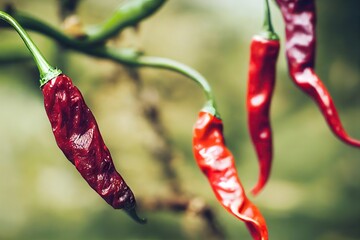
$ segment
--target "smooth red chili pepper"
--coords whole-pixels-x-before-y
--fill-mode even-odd
[[[286,52],[290,75],[297,86],[314,100],[320,109],[327,123],[334,134],[341,140],[347,144],[357,147],[360,147],[360,141],[352,138],[348,135],[343,127],[335,106],[329,92],[314,71],[316,43],[316,9],[314,0],[276,0],[281,10],[285,22],[286,38]]]
[[[204,110],[199,113],[198,119],[194,127],[193,140],[193,151],[199,167],[207,177],[210,184],[218,200],[224,208],[239,219],[244,221],[254,239],[259,240],[264,240],[268,239],[268,232],[265,220],[256,206],[247,198],[241,183],[238,177],[234,159],[232,154],[225,144],[225,140],[223,136],[223,127],[222,120],[210,113]]]
[[[252,40],[250,50],[250,63],[248,77],[247,100],[248,123],[248,127],[251,138],[256,151],[260,167],[260,171],[258,183],[252,190],[252,194],[257,194],[265,185],[269,177],[271,169],[273,153],[272,131],[270,121],[270,109],[271,101],[275,84],[276,68],[276,64],[280,47],[279,40],[270,40],[260,36],[255,36]]]
[[[70,78],[63,74],[61,74],[45,83],[42,87],[46,112],[50,121],[57,144],[65,155],[76,168],[91,187],[111,206],[116,209],[124,209],[131,217],[140,222],[144,221],[137,217],[135,210],[136,200],[131,190],[120,175],[116,170],[109,151],[104,142],[101,135],[96,121],[91,111],[87,106],[82,95],[76,86],[74,86]]]
[[[276,65],[280,48],[279,36],[274,32],[271,20],[271,15],[268,0],[265,0],[265,11],[263,29],[261,33],[253,37],[250,47],[250,60],[248,76],[247,95],[247,99],[248,127],[251,139],[255,148],[260,167],[259,174],[259,178],[256,186],[252,189],[252,193],[256,195],[265,185],[269,178],[271,169],[273,154],[273,150],[272,131],[270,121],[270,110],[272,97],[275,85],[276,75]]]

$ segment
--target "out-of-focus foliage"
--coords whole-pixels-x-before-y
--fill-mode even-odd
[[[122,211],[114,211],[91,190],[57,147],[44,110],[35,66],[31,61],[16,63],[9,61],[24,46],[14,32],[0,28],[0,239],[198,239],[203,228],[199,220],[188,215],[168,212],[142,212],[150,220],[146,226],[135,225]],[[283,44],[279,59],[277,84],[272,110],[272,116],[275,141],[275,157],[270,182],[259,196],[251,199],[259,206],[267,220],[271,239],[355,240],[360,238],[360,150],[344,145],[332,135],[315,105],[291,83],[287,73]],[[249,138],[246,126],[245,97],[250,38],[261,30],[264,1],[226,0],[169,1],[158,13],[141,24],[138,40],[146,53],[173,58],[194,67],[206,77],[213,87],[224,123],[227,142],[237,159],[237,167],[245,189],[250,190],[257,180],[257,162]],[[143,198],[169,194],[169,190],[158,163],[146,150],[147,145],[156,143],[152,130],[141,116],[133,82],[122,67],[109,61],[94,58],[71,51],[58,52],[55,43],[37,34],[31,34],[51,63],[60,67],[70,76],[82,91],[97,120],[118,168],[137,196]],[[353,137],[360,138],[360,17],[358,0],[317,0],[318,18],[317,71],[333,96],[345,127]],[[163,70],[141,69],[141,75],[146,87],[157,89],[162,118],[170,135],[176,151],[175,165],[184,187],[189,193],[205,199],[214,208],[222,227],[226,230],[227,239],[250,239],[245,226],[223,210],[217,203],[206,180],[195,164],[191,149],[192,126],[205,98],[196,85],[183,77]],[[82,0],[77,13],[85,24],[95,24],[104,20],[121,1],[109,0],[104,1]],[[59,24],[58,15],[58,1],[32,0],[11,1],[20,10],[28,12],[55,25]],[[284,44],[283,24],[278,8],[271,3],[274,25]]]

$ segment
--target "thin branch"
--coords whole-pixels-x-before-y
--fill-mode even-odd
[[[168,211],[180,213],[188,213],[198,217],[202,219],[206,224],[207,231],[204,232],[206,239],[225,239],[225,233],[216,220],[216,216],[214,212],[210,206],[205,203],[202,199],[196,198],[189,198],[183,197],[176,196],[164,198],[166,197],[139,199],[138,201],[143,209],[147,211]]]

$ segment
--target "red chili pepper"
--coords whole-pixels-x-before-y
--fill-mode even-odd
[[[352,138],[348,135],[343,127],[330,94],[320,79],[316,74],[314,70],[316,43],[316,15],[315,0],[276,0],[281,10],[285,22],[286,36],[286,52],[290,75],[297,86],[314,100],[320,109],[332,132],[341,140],[347,144],[357,147],[360,147],[360,141]]]
[[[273,92],[275,86],[276,72],[276,65],[280,47],[279,39],[277,35],[273,30],[270,15],[270,11],[267,0],[265,2],[265,12],[264,31],[259,35],[253,37],[250,48],[250,60],[248,77],[247,100],[248,125],[250,136],[256,151],[260,167],[259,179],[256,186],[252,189],[252,193],[256,195],[264,186],[267,182],[270,175],[273,155],[273,150],[272,133],[270,121],[270,109]]]
[[[270,174],[273,154],[272,133],[270,119],[270,106],[275,83],[275,76],[276,64],[279,51],[280,45],[278,40],[269,40],[260,36],[255,36],[252,41],[251,46],[250,65],[249,69],[247,99],[248,124],[249,132],[257,154],[260,166],[260,170],[259,179],[257,185],[253,188],[252,193],[256,194],[265,186]]]
[[[193,144],[193,151],[199,167],[207,177],[210,184],[218,200],[224,208],[239,219],[244,221],[254,239],[259,240],[268,240],[268,232],[265,220],[256,206],[248,200],[237,174],[234,158],[232,154],[225,144],[225,140],[223,136],[223,127],[222,120],[207,111],[202,110],[194,127]]]
[[[63,74],[61,74],[46,83],[42,87],[46,112],[50,121],[57,144],[66,156],[75,166],[82,176],[95,191],[110,205],[116,209],[123,209],[136,220],[140,222],[145,222],[137,216],[135,210],[135,198],[131,190],[120,175],[116,170],[109,151],[104,142],[101,135],[96,121],[91,111],[87,106],[82,95],[76,86],[74,86],[70,78]]]
[[[59,147],[68,159],[72,162],[83,177],[94,190],[109,204],[116,209],[122,208],[135,220],[141,223],[145,223],[145,220],[138,217],[135,210],[136,204],[134,196],[132,192],[115,168],[109,151],[102,138],[96,121],[91,111],[87,106],[79,90],[75,87],[70,79],[48,63],[30,37],[18,22],[8,14],[0,11],[0,18],[13,26],[23,40],[33,57],[37,65],[40,75],[40,83],[44,98],[45,109],[51,124],[56,141]]]

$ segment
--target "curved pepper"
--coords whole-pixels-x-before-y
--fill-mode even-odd
[[[70,78],[63,74],[61,74],[43,85],[42,90],[44,98],[44,103],[46,112],[51,124],[53,133],[58,146],[63,152],[69,161],[74,164],[76,168],[91,187],[110,205],[117,210],[122,208],[138,221],[143,222],[136,216],[135,209],[135,198],[131,190],[127,185],[124,180],[116,170],[109,151],[104,142],[101,135],[96,121],[91,111],[87,106],[82,95],[76,86],[74,86]]]
[[[260,172],[257,185],[252,190],[252,194],[257,194],[265,185],[270,175],[273,153],[272,131],[270,121],[270,107],[275,84],[276,72],[276,64],[279,52],[280,46],[279,40],[269,40],[261,36],[255,36],[252,40],[250,50],[250,63],[248,77],[247,100],[248,127],[251,138],[256,151],[260,167]]]
[[[225,144],[225,140],[223,136],[223,127],[222,120],[207,111],[203,110],[199,113],[198,119],[194,127],[193,138],[193,150],[198,166],[207,177],[210,184],[218,200],[225,209],[233,215],[245,223],[253,238],[257,240],[268,240],[268,232],[265,220],[258,209],[246,196],[243,188],[237,174],[234,158],[232,154]]]
[[[304,92],[313,99],[320,109],[328,125],[332,131],[339,139],[345,143],[355,147],[360,147],[360,141],[350,137],[344,129],[330,94],[320,79],[316,74],[314,70],[316,43],[316,15],[315,0],[276,0],[276,1],[280,8],[285,22],[286,38],[286,53],[290,75],[297,86]]]
[[[18,33],[31,53],[33,58],[37,65],[40,75],[40,83],[44,98],[45,109],[51,124],[56,141],[59,147],[68,159],[72,162],[83,177],[88,183],[108,204],[117,209],[122,208],[136,221],[140,223],[146,223],[144,219],[139,218],[136,212],[136,204],[134,196],[132,192],[115,168],[109,151],[102,138],[96,121],[91,111],[87,106],[80,92],[73,84],[71,80],[58,69],[54,68],[48,63],[30,37],[18,22],[12,17],[6,13],[0,11],[0,18],[10,24]]]

